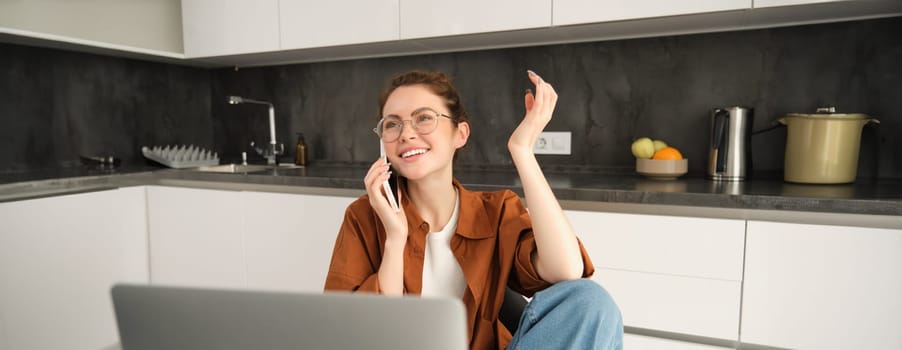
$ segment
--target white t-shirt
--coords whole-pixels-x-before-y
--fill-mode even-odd
[[[466,281],[457,260],[451,250],[450,241],[456,230],[459,214],[459,194],[457,194],[454,210],[448,223],[441,230],[427,234],[422,281],[422,296],[441,296],[462,298],[466,288]]]

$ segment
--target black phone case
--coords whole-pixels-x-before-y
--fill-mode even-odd
[[[400,208],[400,199],[398,193],[398,183],[399,179],[393,169],[391,174],[388,180],[391,190],[394,196],[399,208]]]

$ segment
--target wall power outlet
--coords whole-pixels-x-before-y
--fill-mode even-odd
[[[534,154],[546,154],[567,155],[571,155],[571,132],[567,131],[568,132],[542,132],[534,145]]]

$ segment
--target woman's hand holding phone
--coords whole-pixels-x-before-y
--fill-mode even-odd
[[[401,192],[399,191],[396,198],[392,195],[390,199],[386,193],[391,194],[390,186],[386,186],[391,175],[391,169],[385,157],[380,157],[370,168],[364,180],[369,199],[370,204],[382,221],[389,238],[404,238],[406,241],[407,231],[407,223],[406,214],[398,205],[397,209],[389,202],[392,199],[397,199],[396,206],[400,201]]]

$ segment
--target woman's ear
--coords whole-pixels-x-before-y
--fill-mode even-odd
[[[458,149],[463,147],[466,143],[468,139],[470,132],[469,124],[466,122],[460,122],[457,126],[456,132],[455,147]]]

